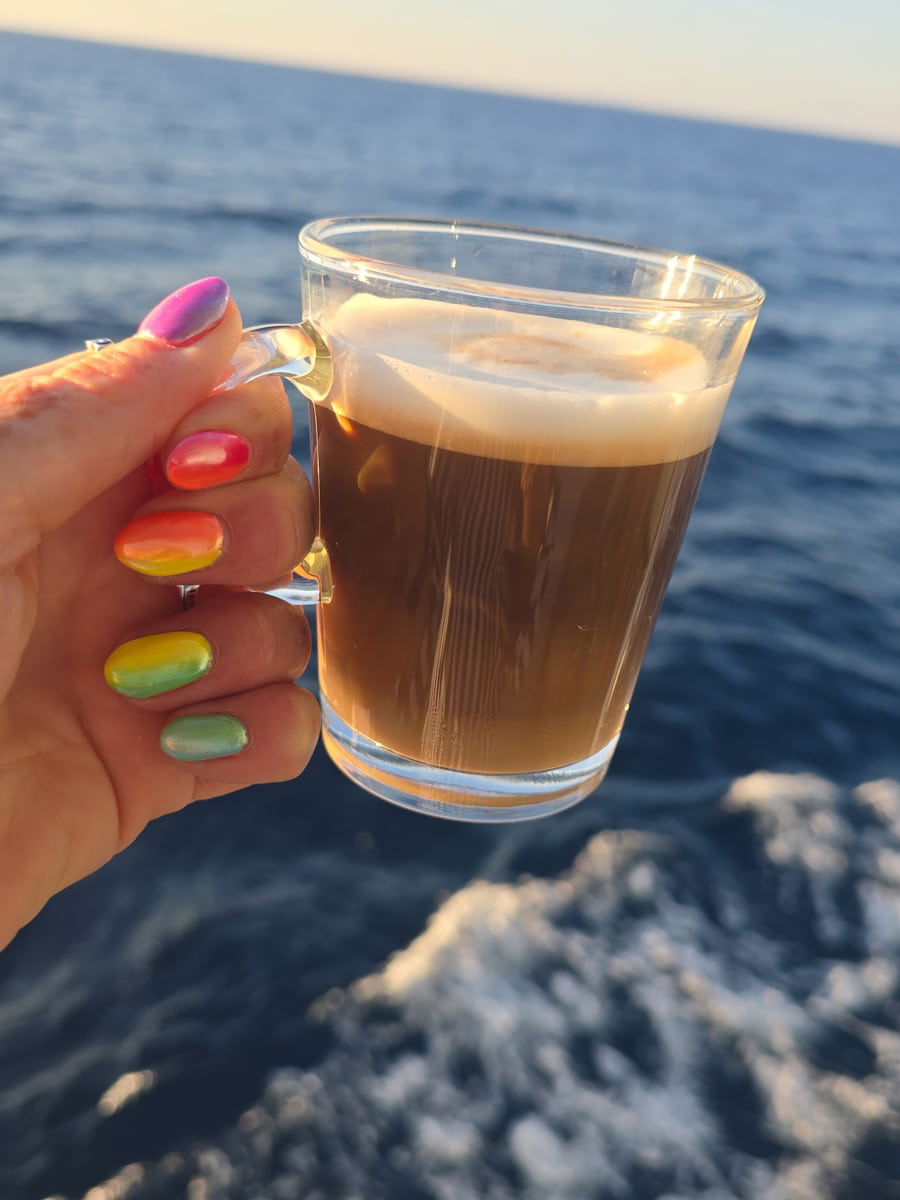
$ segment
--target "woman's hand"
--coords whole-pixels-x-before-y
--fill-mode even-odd
[[[212,278],[187,286],[156,307],[133,337],[95,353],[81,353],[0,380],[0,947],[37,912],[51,895],[95,869],[132,841],[152,818],[253,783],[291,778],[303,769],[315,744],[319,720],[315,700],[293,684],[309,658],[309,630],[302,614],[277,600],[238,588],[272,586],[301,559],[313,536],[309,483],[290,455],[290,413],[280,382],[264,380],[212,397],[240,337],[241,319],[223,281]],[[194,608],[183,612],[176,583],[201,585]]]

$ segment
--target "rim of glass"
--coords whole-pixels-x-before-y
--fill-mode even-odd
[[[433,290],[435,286],[458,293],[593,310],[679,311],[685,313],[756,310],[766,297],[763,289],[750,276],[705,257],[590,236],[573,235],[534,228],[450,219],[425,218],[333,217],[321,218],[306,224],[299,232],[298,242],[305,259],[329,270],[360,280],[392,281]],[[433,271],[348,252],[333,245],[329,239],[352,231],[465,234],[482,234],[496,239],[546,245],[559,244],[597,254],[614,252],[670,268],[690,261],[693,268],[718,278],[734,290],[731,296],[700,298],[632,296],[531,287],[490,282],[444,272]]]

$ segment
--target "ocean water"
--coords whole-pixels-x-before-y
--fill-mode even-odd
[[[85,336],[124,336],[161,294],[201,274],[225,274],[250,324],[297,314],[295,230],[311,216],[355,212],[449,215],[594,233],[707,254],[749,271],[769,294],[718,443],[609,778],[595,797],[557,819],[503,830],[449,825],[393,809],[352,788],[319,753],[302,779],[199,806],[158,823],[110,867],[55,899],[0,959],[0,1195],[6,1200],[570,1200],[880,1200],[900,1193],[900,233],[900,149],[583,107],[0,34],[0,371],[13,370],[77,348]]]

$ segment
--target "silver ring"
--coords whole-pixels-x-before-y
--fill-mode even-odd
[[[98,351],[114,344],[113,340],[108,338],[85,339],[84,345],[86,350],[91,351]]]

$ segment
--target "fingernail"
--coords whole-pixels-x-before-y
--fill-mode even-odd
[[[188,715],[176,718],[167,724],[162,731],[160,739],[161,748],[170,757],[183,761],[197,761],[235,756],[249,744],[249,734],[245,725],[232,715],[211,713]]]
[[[222,553],[224,538],[222,525],[213,514],[189,511],[154,513],[137,518],[122,528],[115,539],[114,548],[117,558],[126,566],[144,575],[158,577],[175,576],[202,569],[214,563]]]
[[[179,631],[142,637],[125,642],[111,653],[104,666],[104,674],[107,684],[117,692],[131,698],[148,698],[183,687],[206,675],[212,667],[212,648],[206,638],[194,631]]]
[[[228,284],[220,277],[209,277],[188,284],[172,293],[155,306],[140,324],[137,332],[163,342],[172,347],[180,348],[191,345],[218,325],[225,313],[230,295]]]
[[[188,435],[174,446],[167,459],[165,467],[166,477],[171,485],[180,489],[193,490],[212,487],[227,483],[243,471],[250,459],[250,444],[244,437],[230,432],[214,430],[204,430]]]

